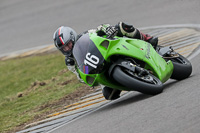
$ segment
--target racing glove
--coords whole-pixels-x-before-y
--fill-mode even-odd
[[[66,55],[65,60],[65,64],[68,66],[73,66],[75,63],[73,58],[71,57],[67,57]]]
[[[113,35],[114,36],[118,33],[118,29],[114,26],[111,26],[110,24],[103,24],[97,27],[97,34],[101,36],[104,35],[108,35],[109,36]]]
[[[84,82],[81,78],[79,74],[76,70],[75,63],[74,59],[71,57],[67,57],[66,55],[65,62],[69,71],[74,72],[72,73],[76,74],[78,80],[82,83],[84,83]]]

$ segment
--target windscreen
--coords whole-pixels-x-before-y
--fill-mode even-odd
[[[74,48],[73,49],[73,54],[78,66],[78,67],[83,73],[88,74],[96,74],[101,72],[104,61],[104,59],[102,55],[99,50],[91,39],[90,40],[89,34],[85,34],[81,36],[75,44]]]
[[[81,36],[75,44],[74,48],[73,49],[73,54],[75,59],[76,59],[78,66],[78,67],[82,65],[84,62],[84,60],[88,51],[88,50],[90,43],[94,43],[90,40],[89,35],[90,34],[85,34]]]

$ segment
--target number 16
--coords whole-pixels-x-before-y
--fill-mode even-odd
[[[84,60],[84,64],[87,65],[88,65],[94,68],[97,68],[97,66],[96,66],[99,62],[99,58],[97,56],[93,55],[90,54],[92,53],[87,53],[86,55],[86,59]]]

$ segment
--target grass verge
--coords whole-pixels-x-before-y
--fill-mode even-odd
[[[23,126],[27,124],[44,118],[48,114],[56,111],[60,109],[65,105],[72,103],[77,99],[71,94],[76,93],[77,98],[91,90],[90,88],[78,82],[75,75],[71,72],[67,70],[64,61],[64,57],[60,53],[57,52],[49,54],[29,57],[24,58],[12,59],[4,61],[0,61],[0,98],[0,132],[11,132],[21,130]]]

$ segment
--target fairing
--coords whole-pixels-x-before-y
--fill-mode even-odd
[[[119,55],[121,55],[134,58],[142,61],[145,62],[145,68],[153,72],[155,76],[159,78],[162,82],[164,82],[168,79],[169,79],[173,71],[173,65],[171,61],[166,62],[154,49],[150,44],[141,40],[126,38],[115,37],[114,39],[107,39],[103,37],[98,36],[94,33],[90,33],[90,34],[83,35],[77,42],[74,47],[73,52],[75,58],[77,62],[78,70],[82,79],[90,86],[94,86],[99,84],[98,83],[114,88],[119,89],[123,89],[127,90],[124,87],[119,85],[120,84],[112,83],[114,82],[108,78],[106,69],[109,70],[107,69],[109,68],[104,69],[106,65],[104,64],[109,64],[112,56]]]

